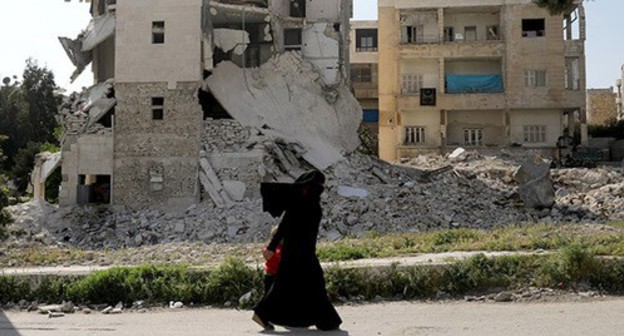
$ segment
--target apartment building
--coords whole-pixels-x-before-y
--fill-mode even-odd
[[[617,111],[616,98],[617,96],[612,86],[611,88],[597,89],[587,89],[587,101],[586,105],[587,111],[587,117],[588,125],[606,125],[609,121],[617,118]]]
[[[350,77],[354,94],[363,109],[363,125],[369,129],[373,134],[378,135],[378,129],[379,114],[378,97],[378,42],[377,21],[371,20],[366,21],[362,20],[351,20],[350,45],[350,52],[351,72]]]
[[[380,0],[378,25],[379,81],[379,150],[381,159],[395,160],[425,152],[446,152],[458,147],[477,149],[481,151],[503,148],[537,149],[547,151],[555,147],[558,138],[567,130],[573,130],[578,123],[583,144],[587,143],[584,42],[585,38],[585,16],[581,1],[571,12],[561,16],[552,16],[545,10],[534,5],[531,0]]]
[[[624,65],[622,65],[621,70],[621,79],[616,80],[616,116],[617,120],[624,120],[624,102],[623,98],[624,94],[624,87],[623,89],[622,84],[624,81]]]
[[[260,123],[258,127],[271,128],[274,120],[289,120],[287,115],[268,118],[265,111],[264,119],[252,115],[263,107],[283,113],[301,109],[292,100],[313,101],[318,98],[331,109],[347,109],[353,97],[342,93],[343,86],[348,94],[349,54],[348,36],[352,5],[351,0],[212,0],[90,0],[92,20],[85,32],[74,39],[59,38],[75,68],[74,79],[91,63],[96,85],[64,106],[65,135],[61,150],[63,178],[60,195],[60,205],[99,203],[138,207],[165,207],[171,209],[182,209],[200,201],[201,190],[210,188],[209,178],[216,177],[204,149],[222,147],[241,142],[237,137],[247,129],[232,117],[233,113],[248,114],[245,118]],[[271,62],[277,64],[281,61],[293,67],[291,75],[278,78],[279,88],[266,88],[270,80],[251,75],[251,70]],[[246,154],[215,159],[229,169],[243,161],[262,161],[262,154]],[[302,77],[299,87],[289,87],[285,80]],[[213,195],[223,192],[221,184],[213,179],[219,190],[207,190]],[[296,88],[307,95],[291,97]],[[243,108],[237,108],[246,96],[249,100]],[[276,95],[288,89],[286,99]],[[293,55],[282,60],[276,57],[284,54]],[[334,124],[339,125],[340,117],[334,117]]]

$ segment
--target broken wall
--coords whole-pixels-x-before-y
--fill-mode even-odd
[[[200,136],[202,124],[202,111],[196,97],[197,83],[193,82],[183,83],[178,82],[176,89],[170,90],[166,82],[157,83],[117,83],[115,87],[118,104],[115,121],[114,172],[113,189],[114,203],[134,207],[152,207],[165,206],[175,210],[186,207],[197,202],[199,197],[197,176],[200,146]],[[154,96],[162,97],[164,101],[162,120],[154,120],[151,102]]]
[[[59,193],[59,205],[64,206],[77,205],[77,190],[79,183],[79,175],[113,175],[113,137],[110,132],[106,135],[85,134],[79,135],[72,135],[66,136],[61,150],[62,160],[62,181]]]
[[[145,82],[168,82],[170,88],[175,87],[174,82],[201,81],[201,47],[202,31],[201,27],[202,9],[202,0],[187,0],[182,2],[171,0],[117,0],[117,7],[116,51],[115,60],[115,83]],[[152,36],[153,22],[164,21],[164,43],[156,44],[152,42]]]
[[[297,52],[288,52],[276,56],[259,68],[244,70],[229,62],[223,62],[216,68],[212,76],[207,78],[206,84],[217,99],[232,116],[243,125],[272,132],[290,141],[299,142],[307,151],[303,156],[319,169],[323,169],[342,159],[342,152],[354,151],[359,145],[357,130],[361,122],[361,108],[347,87],[343,85],[333,90],[328,90],[318,82],[319,76],[314,67]]]

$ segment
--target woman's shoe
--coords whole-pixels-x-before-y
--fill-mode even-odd
[[[271,323],[265,321],[256,314],[254,314],[252,318],[253,321],[260,325],[263,329],[268,330],[272,330],[276,329],[274,327]]]

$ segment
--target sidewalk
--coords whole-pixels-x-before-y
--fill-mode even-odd
[[[436,253],[420,254],[407,256],[373,259],[362,259],[346,261],[328,262],[321,263],[323,268],[328,268],[336,265],[345,268],[381,267],[395,264],[403,266],[428,265],[438,265],[447,264],[456,261],[466,259],[479,254],[483,254],[488,257],[495,257],[511,255],[528,255],[547,254],[547,251],[541,252],[528,252],[506,251],[495,252],[481,251],[472,251],[470,252],[458,252]],[[39,267],[7,268],[0,268],[0,275],[9,276],[34,276],[53,275],[60,276],[87,275],[93,272],[108,269],[114,267],[133,267],[125,265],[111,265],[107,266],[61,266]],[[213,265],[199,266],[193,267],[197,269],[218,267],[218,263]],[[248,266],[255,267],[259,265],[254,263]]]

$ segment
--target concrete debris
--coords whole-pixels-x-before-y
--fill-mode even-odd
[[[72,83],[84,70],[91,62],[93,58],[92,50],[100,44],[114,35],[116,22],[115,16],[107,14],[92,19],[85,31],[81,32],[74,40],[66,37],[59,37],[59,41],[76,69],[72,74],[70,78]]]
[[[209,162],[207,158],[203,157],[200,160],[200,169],[199,175],[201,184],[208,193],[217,207],[229,207],[232,205],[232,201],[227,193]]]
[[[369,192],[367,190],[358,188],[354,188],[345,186],[338,186],[337,191],[337,192],[340,196],[347,197],[352,197],[365,198],[369,196]]]
[[[550,166],[550,162],[542,158],[538,155],[533,155],[523,162],[523,163],[516,173],[514,174],[514,178],[518,183],[523,184],[527,183],[530,181],[543,176],[549,174]]]
[[[541,158],[537,155],[533,155],[526,160],[514,175],[514,179],[523,185],[517,190],[526,207],[533,208],[550,208],[555,202],[555,193],[550,176],[550,162]]]
[[[116,22],[115,15],[107,14],[95,17],[91,20],[84,34],[84,38],[82,40],[82,46],[81,51],[85,52],[89,51],[93,49],[98,45],[114,35]]]
[[[448,157],[453,160],[459,158],[462,154],[466,152],[465,149],[460,147],[461,148],[456,148]]]
[[[357,130],[361,122],[361,110],[356,100],[343,84],[333,91],[337,94],[335,102],[329,102],[324,98],[327,89],[317,81],[319,77],[312,64],[304,60],[299,52],[288,52],[275,56],[259,68],[243,69],[230,62],[221,62],[215,69],[212,75],[206,79],[207,86],[221,104],[241,125],[263,130],[265,134],[284,139],[288,142],[299,144],[307,151],[301,155],[316,168],[323,170],[343,159],[342,153],[354,151],[359,145]]]
[[[214,46],[221,49],[226,53],[234,49],[234,53],[238,55],[242,55],[245,51],[247,46],[250,42],[249,34],[247,31],[241,30],[219,28],[213,30],[213,38]]]
[[[48,312],[48,316],[49,318],[64,317],[65,315],[65,314],[61,312],[55,312],[50,311]]]
[[[72,74],[70,78],[72,84],[84,70],[92,61],[92,56],[91,52],[82,52],[82,40],[85,34],[81,34],[75,39],[71,39],[64,37],[59,37],[59,41],[63,47],[71,62],[75,65],[76,69]]]
[[[179,301],[173,302],[175,301],[170,301],[169,304],[169,308],[174,309],[178,309],[183,307],[185,305],[181,302]]]
[[[243,201],[245,194],[246,188],[246,184],[240,181],[224,180],[223,183],[223,187],[231,200],[239,202]]]
[[[383,233],[423,231],[444,228],[463,228],[486,229],[498,226],[544,222],[569,223],[599,223],[624,220],[624,169],[616,167],[553,169],[551,180],[556,191],[552,208],[541,209],[527,208],[519,198],[518,185],[512,179],[526,156],[501,153],[497,156],[486,156],[467,151],[461,161],[451,162],[449,158],[437,155],[425,155],[402,162],[401,166],[391,165],[369,156],[354,153],[325,171],[327,176],[326,191],[322,198],[324,215],[319,234],[322,240],[334,240],[347,235],[356,236],[373,231]],[[277,221],[263,211],[258,188],[263,178],[276,181],[292,181],[292,177],[278,167],[269,151],[264,147],[264,154],[260,155],[257,147],[244,155],[207,159],[214,181],[209,181],[212,190],[219,196],[223,206],[217,206],[212,198],[178,213],[168,213],[166,209],[132,210],[121,207],[92,207],[56,208],[44,202],[32,202],[8,207],[16,221],[6,228],[11,232],[22,232],[20,237],[12,236],[6,244],[29,244],[33,242],[92,249],[129,247],[186,242],[225,243],[264,242],[269,236],[270,229]],[[240,202],[229,196],[225,181],[240,181],[246,184],[245,196]],[[346,187],[368,191],[367,197],[344,197]],[[450,166],[454,169],[431,176],[426,182],[421,178],[425,172],[438,170]],[[226,195],[233,205],[226,207],[222,195]],[[234,159],[247,163],[234,168]],[[305,169],[306,161],[300,157],[300,163]]]
[[[549,175],[544,175],[534,179],[523,185],[519,188],[518,192],[525,205],[525,206],[533,208],[549,208],[555,203],[555,193]]]
[[[98,123],[116,104],[116,99],[114,99],[113,78],[84,90],[80,93],[75,93],[66,98],[59,109],[59,118],[65,128],[65,134],[107,134],[112,132],[111,128]]]

